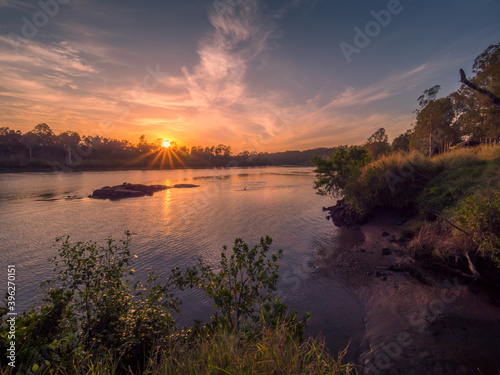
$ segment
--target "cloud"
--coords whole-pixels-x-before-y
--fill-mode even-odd
[[[0,95],[3,115],[0,120],[26,127],[45,121],[58,130],[74,130],[91,135],[100,123],[112,123],[115,130],[109,130],[106,136],[133,139],[142,134],[172,138],[189,145],[227,143],[236,151],[245,149],[258,151],[308,148],[362,142],[379,127],[385,127],[393,137],[410,125],[412,118],[411,110],[400,109],[401,98],[424,90],[427,83],[435,80],[470,57],[452,58],[449,49],[419,65],[376,78],[377,64],[373,65],[372,81],[353,86],[352,74],[325,69],[323,62],[301,65],[288,57],[294,45],[285,41],[282,54],[278,44],[283,36],[277,26],[281,22],[286,25],[286,15],[298,7],[311,7],[319,1],[288,0],[272,15],[263,0],[224,1],[224,8],[210,8],[208,15],[211,27],[204,30],[193,50],[187,51],[195,35],[180,35],[175,45],[165,44],[157,27],[141,27],[140,17],[134,18],[133,7],[107,14],[86,1],[78,2],[79,8],[67,7],[68,16],[54,19],[50,27],[34,39],[21,43],[17,55],[13,50],[7,37],[0,35]],[[148,89],[143,84],[148,65],[169,72]],[[0,7],[10,6],[15,2],[0,0]],[[136,47],[137,40],[145,40],[144,46]],[[181,51],[180,55],[189,60],[181,61],[175,51]],[[174,11],[177,6],[165,6]],[[123,29],[114,25],[126,24]],[[111,17],[116,23],[107,23]]]
[[[201,42],[198,51],[200,63],[192,69],[184,67],[183,71],[189,91],[195,106],[203,108],[208,108],[213,106],[226,107],[245,100],[246,94],[245,74],[249,64],[268,48],[267,43],[273,32],[272,25],[266,24],[264,18],[259,9],[259,2],[254,0],[248,0],[233,7],[211,12],[210,21],[215,30],[212,34]]]

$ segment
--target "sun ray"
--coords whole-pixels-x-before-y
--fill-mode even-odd
[[[162,149],[162,159],[160,168],[163,169],[164,167],[165,160],[166,158],[167,153],[168,155],[168,150],[164,149],[163,151]]]
[[[134,159],[127,163],[128,164],[133,164],[138,162],[151,155],[155,153],[157,151],[149,151],[149,152]]]
[[[186,167],[182,160],[179,157],[173,150],[172,152],[173,156],[178,160],[181,166],[185,168]]]
[[[171,156],[171,154],[170,150],[166,151],[168,152],[168,156],[170,163],[170,167],[172,168],[174,167],[173,164]]]
[[[163,150],[162,150],[159,152],[158,153],[151,163],[150,166],[154,166],[154,164],[159,157],[160,157]]]

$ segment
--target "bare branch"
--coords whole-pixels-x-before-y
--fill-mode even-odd
[[[465,73],[463,69],[460,69],[460,78],[461,76],[460,82],[461,82],[472,89],[482,94],[487,96],[492,99],[492,103],[500,106],[500,98],[495,95],[492,93],[474,84],[467,79]]]

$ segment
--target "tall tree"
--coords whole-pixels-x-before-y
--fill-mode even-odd
[[[67,132],[60,133],[58,137],[59,141],[64,148],[66,149],[67,153],[67,161],[70,166],[72,163],[72,150],[78,146],[81,140],[81,139],[80,135],[76,132],[72,131],[65,131]]]
[[[476,75],[469,80],[465,77],[465,73],[461,69],[461,80],[463,84],[455,95],[456,102],[461,104],[459,107],[460,119],[464,131],[469,137],[481,140],[487,139],[491,141],[497,142],[500,135],[500,106],[497,100],[500,96],[500,43],[490,46],[479,56],[474,61],[472,72]]]
[[[423,110],[430,104],[434,102],[436,98],[437,94],[441,88],[441,85],[436,85],[424,91],[423,95],[422,95],[417,99],[419,106],[415,112],[417,115],[417,127],[418,125],[418,118]],[[434,115],[433,110],[428,110],[425,116],[421,116],[421,122],[424,121],[425,125],[422,122],[420,125],[421,129],[423,126],[427,127],[429,138],[429,156],[432,156],[433,150],[433,128],[432,123]]]
[[[50,127],[50,126],[45,123],[41,123],[37,125],[36,125],[32,133],[38,137],[38,142],[40,146],[53,146],[55,142],[55,134]]]
[[[384,128],[380,128],[370,136],[367,141],[363,146],[368,152],[373,159],[378,159],[382,156],[390,152],[391,147],[388,141],[388,137]]]
[[[410,129],[405,132],[405,133],[401,134],[393,140],[392,144],[391,145],[393,151],[397,151],[408,152],[410,149],[410,136],[414,130]]]
[[[2,155],[11,154],[19,152],[23,148],[22,141],[22,134],[20,130],[16,131],[12,130],[8,127],[0,127],[0,154]]]
[[[428,139],[429,153],[432,157],[435,148],[439,148],[439,152],[447,151],[452,143],[455,139],[456,135],[452,127],[455,116],[452,100],[448,97],[444,98],[428,100],[426,105],[418,111],[416,124],[411,138],[413,138],[413,144],[420,141],[420,144],[426,144],[425,139]]]

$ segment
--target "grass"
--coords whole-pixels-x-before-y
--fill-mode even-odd
[[[260,374],[264,375],[273,374],[325,374],[337,375],[357,374],[356,369],[350,364],[341,364],[346,351],[339,353],[337,357],[332,357],[321,338],[316,339],[310,338],[302,342],[293,336],[293,327],[286,324],[280,324],[274,329],[264,328],[257,335],[252,334],[229,332],[221,330],[208,338],[201,338],[193,342],[176,345],[168,349],[158,349],[150,356],[148,365],[143,373],[149,375],[184,374],[210,375],[227,374]],[[73,368],[63,369],[49,366],[44,372],[31,371],[32,374],[45,374],[64,375],[68,374],[81,375],[122,374],[139,375],[131,371],[118,371],[118,359],[110,352],[106,352],[101,358],[89,357],[82,362],[74,363]],[[5,368],[0,371],[0,375],[11,375],[15,373]]]
[[[500,146],[485,145],[480,147],[465,149],[460,149],[431,158],[417,152],[392,154],[370,163],[364,167],[361,175],[356,181],[352,181],[349,187],[344,192],[354,207],[366,212],[372,210],[378,206],[400,209],[414,209],[426,219],[455,205],[463,199],[473,194],[487,194],[500,188]]]
[[[459,257],[473,250],[485,248],[484,242],[488,241],[488,253],[498,258],[496,254],[500,254],[500,250],[495,247],[499,242],[495,237],[497,232],[492,228],[484,228],[494,222],[484,219],[480,224],[473,218],[487,211],[489,215],[496,215],[496,211],[487,209],[487,205],[480,213],[472,210],[470,200],[474,198],[478,203],[491,201],[494,194],[500,190],[500,145],[484,145],[476,148],[459,149],[430,158],[416,152],[391,154],[369,164],[364,167],[360,177],[353,181],[344,192],[349,203],[357,210],[363,213],[368,213],[379,207],[395,208],[415,217],[404,229],[404,236],[411,239],[410,250],[416,258],[436,258],[442,260]],[[467,235],[444,221],[439,222],[437,214],[458,226],[462,226]]]
[[[175,354],[168,354],[161,357],[158,374],[253,374],[350,374],[355,372],[351,366],[341,364],[344,353],[340,353],[337,358],[331,356],[322,340],[310,338],[301,343],[291,335],[288,327],[281,325],[273,330],[263,330],[257,339],[242,333],[238,334],[218,333],[209,340],[202,341],[184,355],[180,357]]]
[[[418,221],[413,223],[415,229],[412,237],[408,245],[408,249],[411,256],[415,259],[435,259],[443,262],[447,262],[451,259],[457,259],[463,256],[466,252],[466,243],[458,236],[454,236],[452,231],[441,223],[422,221]]]

